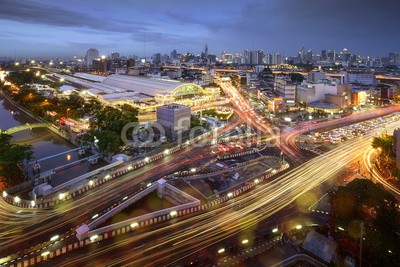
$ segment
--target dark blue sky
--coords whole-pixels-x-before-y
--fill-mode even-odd
[[[219,55],[222,50],[242,53],[243,48],[256,49],[263,49],[268,52],[281,52],[287,55],[294,55],[302,45],[319,52],[323,48],[342,49],[346,47],[352,52],[367,55],[387,55],[388,52],[400,50],[400,0],[395,0],[164,0],[0,0],[0,56],[36,57],[41,56],[83,56],[88,48],[97,48],[101,54],[108,54],[113,51],[117,51],[124,55],[144,55],[144,36],[146,36],[146,56],[156,52],[169,53],[174,49],[183,52],[192,51],[199,54],[207,42],[210,52]]]

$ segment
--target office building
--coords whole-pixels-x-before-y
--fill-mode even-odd
[[[86,52],[85,60],[86,66],[91,66],[93,65],[93,61],[99,59],[99,51],[97,49],[91,48]]]
[[[288,76],[279,76],[275,78],[274,89],[279,96],[284,99],[284,106],[287,107],[291,107],[295,106],[296,94],[296,86]]]

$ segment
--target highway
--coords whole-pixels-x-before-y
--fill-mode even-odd
[[[64,255],[69,259],[64,266],[75,266],[94,261],[103,262],[110,266],[160,266],[171,265],[213,244],[223,242],[223,240],[239,232],[246,233],[267,218],[271,218],[279,211],[294,201],[297,197],[328,180],[333,179],[341,169],[345,168],[348,163],[362,156],[366,149],[370,146],[371,138],[375,135],[376,131],[372,133],[351,140],[334,149],[307,162],[268,183],[258,185],[255,189],[238,196],[219,208],[187,219],[183,221],[172,221],[169,225],[153,230],[135,235],[128,239],[115,239],[113,243],[106,246],[95,245],[90,248],[90,254],[83,255],[76,253]],[[126,252],[115,257],[111,256],[121,250]],[[400,125],[399,123],[387,126],[388,130]]]
[[[280,133],[274,132],[266,122],[252,110],[247,101],[231,85],[222,85],[229,94],[240,118],[237,122],[226,127],[220,134],[231,130],[244,121],[248,123],[265,135],[271,136],[271,144],[276,143],[300,165],[269,183],[258,185],[255,189],[243,194],[214,210],[179,221],[172,220],[170,224],[163,225],[158,228],[139,233],[128,239],[115,238],[108,246],[94,245],[90,247],[90,254],[85,254],[75,251],[49,261],[49,265],[63,262],[63,266],[76,266],[95,261],[103,262],[115,266],[153,266],[171,264],[208,247],[242,231],[253,228],[264,220],[271,217],[291,203],[300,195],[332,178],[351,161],[361,156],[370,145],[371,138],[374,133],[348,141],[337,148],[302,164],[301,155],[291,143],[287,145],[280,141]],[[55,234],[71,233],[70,229],[78,226],[126,195],[138,188],[142,182],[156,180],[182,167],[194,162],[198,155],[211,156],[212,147],[206,147],[189,147],[117,179],[113,180],[93,189],[73,200],[60,205],[53,210],[38,211],[22,209],[8,204],[0,199],[0,227],[2,234],[0,238],[0,258],[21,249],[30,247],[50,239]],[[296,129],[285,133],[283,140],[292,140],[301,130]],[[71,235],[64,240],[64,244],[75,241],[75,237]],[[392,112],[400,107],[396,108],[380,112]],[[320,127],[330,127],[329,122]],[[24,252],[36,252],[36,248]],[[354,120],[360,117],[354,116]]]
[[[50,239],[55,234],[61,234],[85,222],[95,214],[105,209],[121,198],[138,188],[142,182],[154,181],[164,176],[172,173],[176,170],[190,164],[192,160],[196,160],[198,155],[202,155],[210,157],[214,157],[211,146],[197,147],[188,147],[180,151],[154,162],[148,164],[136,171],[110,181],[98,187],[92,189],[77,198],[58,206],[53,210],[45,210],[25,209],[10,205],[0,198],[0,205],[1,209],[0,218],[0,227],[2,234],[0,238],[1,251],[0,252],[0,258],[14,252],[29,245],[34,246],[39,240],[43,242]],[[234,123],[229,125],[220,131],[220,134],[230,131],[244,121],[239,119]],[[213,137],[212,135],[203,140],[203,142],[210,141]],[[82,212],[83,209],[88,212]]]

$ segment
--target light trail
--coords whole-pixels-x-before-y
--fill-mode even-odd
[[[111,260],[107,260],[107,265],[114,266],[152,266],[172,264],[235,234],[250,229],[265,219],[269,218],[288,205],[299,196],[322,183],[335,177],[340,170],[344,168],[347,164],[363,155],[365,148],[369,146],[374,133],[350,140],[339,147],[313,159],[281,176],[270,183],[259,185],[253,190],[245,193],[231,200],[223,206],[216,209],[190,218],[180,222],[175,222],[170,225],[116,242],[105,247],[99,246],[91,250],[92,255],[78,255],[73,259],[69,258],[68,266],[72,266],[89,259],[106,257],[110,255],[116,250],[130,246],[134,247],[137,242],[141,244],[140,250],[121,255]],[[145,240],[151,236],[156,237],[162,237],[162,239],[151,241],[144,243],[140,240]],[[191,230],[181,233],[179,229],[185,229],[190,226]]]

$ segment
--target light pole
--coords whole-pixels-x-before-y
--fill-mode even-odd
[[[70,108],[67,108],[67,112],[66,115],[68,119],[69,116],[69,112]]]

